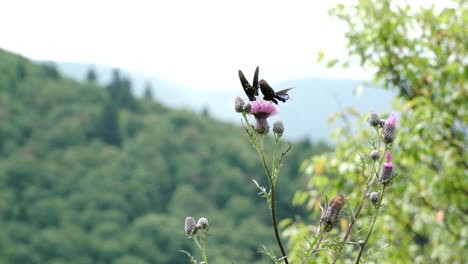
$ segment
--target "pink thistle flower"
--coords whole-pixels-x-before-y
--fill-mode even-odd
[[[392,157],[392,156],[390,151],[387,151],[386,156],[386,161],[383,165],[384,167],[389,168],[393,168],[393,165],[391,161]]]
[[[382,136],[385,143],[392,143],[394,139],[394,137],[395,127],[398,120],[398,115],[395,113],[391,113],[389,117],[385,122],[383,126],[382,132]]]
[[[394,175],[393,172],[394,165],[392,164],[391,159],[392,157],[391,152],[388,151],[386,154],[386,161],[383,165],[381,170],[379,182],[382,184],[387,185],[391,184],[391,182],[393,178]]]
[[[265,119],[276,114],[278,110],[276,105],[270,101],[266,101],[261,99],[251,102],[251,114],[252,114],[257,118],[265,118]]]
[[[384,126],[391,127],[393,127],[394,128],[398,120],[398,115],[395,113],[391,113],[389,117],[385,122]]]
[[[261,100],[257,100],[252,102],[251,103],[251,109],[250,113],[254,116],[256,120],[256,124],[255,129],[258,134],[263,135],[268,133],[269,129],[269,125],[267,119],[269,117],[276,114],[278,110],[277,111],[277,106],[270,101]]]

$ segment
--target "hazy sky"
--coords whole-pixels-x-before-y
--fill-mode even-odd
[[[56,0],[27,1],[17,0],[6,1],[0,0],[0,47],[19,53],[33,59],[102,64],[140,72],[187,87],[209,89],[232,89],[240,86],[236,71],[241,68],[250,80],[256,66],[260,65],[260,76],[271,83],[308,77],[364,78],[370,74],[360,69],[326,71],[323,63],[317,65],[317,52],[322,51],[331,56],[341,56],[345,54],[344,25],[328,16],[327,10],[340,1],[276,1],[260,0],[213,1],[205,0],[181,1],[140,1],[136,0],[114,1],[96,1],[86,0],[76,1]]]

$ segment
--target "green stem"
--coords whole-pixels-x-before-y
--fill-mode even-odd
[[[341,253],[346,241],[347,241],[350,235],[354,225],[361,212],[367,195],[375,181],[378,177],[378,171],[374,171],[375,167],[375,161],[372,167],[371,172],[372,177],[371,178],[366,185],[366,187],[361,200],[358,207],[357,211],[356,211],[354,216],[351,220],[349,224],[345,234],[342,240],[342,242],[332,263],[335,264],[338,258]],[[385,154],[388,149],[387,145],[386,144],[377,166],[377,169],[381,167]],[[378,142],[378,148],[376,149],[380,150],[380,145],[381,143],[380,138],[378,134],[379,129],[375,129],[377,130]]]
[[[276,162],[277,158],[277,154],[279,139],[279,138],[275,133],[275,144],[273,156],[272,165],[272,170],[273,168],[272,174],[274,182],[276,182],[276,180],[278,173]]]
[[[382,185],[381,193],[379,198],[379,202],[376,207],[376,210],[374,216],[372,220],[371,226],[362,245],[358,256],[355,263],[358,264],[362,256],[366,245],[373,231],[374,226],[378,216],[382,201],[385,190],[386,185]]]
[[[275,183],[266,163],[266,161],[263,152],[258,149],[257,150],[261,158],[263,166],[268,177],[270,186],[270,195],[269,204],[271,212],[272,222],[276,239],[284,260],[286,264],[289,264],[285,251],[280,238],[278,228],[276,216],[275,201]]]
[[[323,239],[325,235],[325,232],[322,230],[321,230],[316,240],[316,243],[314,247],[310,253],[312,255],[316,253],[314,252],[317,252]]]
[[[276,193],[275,192],[275,182],[276,176],[274,177],[270,171],[266,162],[263,151],[262,143],[259,143],[256,138],[255,133],[250,125],[246,113],[242,113],[247,126],[246,130],[250,137],[261,159],[264,169],[269,181],[270,187],[270,195],[268,199],[268,203],[271,211],[272,222],[276,240],[282,254],[284,262],[287,264],[289,264],[286,254],[279,235],[278,226],[276,217],[275,198]],[[276,156],[279,138],[275,138],[275,147],[273,165],[273,170],[276,170]]]
[[[205,251],[205,237],[202,237],[202,244],[201,246],[197,238],[196,239],[196,235],[193,236],[195,242],[199,249],[201,253],[203,260],[205,264],[209,264],[208,263]]]

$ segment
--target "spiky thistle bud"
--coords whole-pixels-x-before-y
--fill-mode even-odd
[[[379,151],[377,150],[372,150],[370,154],[371,159],[375,161],[379,159],[380,155],[379,156]]]
[[[331,201],[329,205],[325,210],[321,217],[321,218],[320,222],[323,227],[325,232],[327,232],[331,231],[336,224],[338,220],[338,215],[341,209],[342,209],[346,202],[346,197],[342,194],[337,194]]]
[[[197,230],[197,225],[193,217],[189,216],[190,217],[186,217],[185,222],[185,232],[188,236],[192,236],[192,235],[196,234]]]
[[[375,127],[380,126],[381,122],[381,120],[377,113],[373,112],[371,112],[367,120],[368,123],[373,127]]]
[[[383,164],[380,175],[379,180],[380,183],[387,186],[391,184],[394,175],[393,173],[393,169],[394,165],[392,164],[391,159],[392,157],[390,152],[388,151],[386,154],[386,162]]]
[[[377,206],[379,202],[379,193],[377,192],[372,192],[370,195],[370,201],[371,201],[373,205]]]
[[[235,111],[239,113],[243,112],[244,110],[244,105],[245,103],[242,98],[238,97],[236,97],[235,100]]]
[[[394,138],[395,126],[397,122],[398,117],[396,113],[391,113],[389,117],[385,122],[383,126],[382,133],[383,141],[388,144],[393,142]]]
[[[251,112],[252,106],[250,103],[246,103],[244,106],[243,111],[248,114]]]
[[[281,137],[284,131],[284,125],[282,121],[280,120],[276,121],[273,125],[273,132],[279,136],[280,137]]]
[[[208,222],[209,221],[205,218],[203,217],[199,219],[197,223],[197,228],[200,229],[207,229],[209,225]]]
[[[386,121],[385,119],[381,119],[380,122],[380,126],[383,127]]]

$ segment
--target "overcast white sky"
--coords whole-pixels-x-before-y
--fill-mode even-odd
[[[322,51],[331,56],[341,56],[345,53],[344,28],[340,21],[330,19],[326,11],[340,1],[282,1],[256,0],[218,1],[212,0],[176,1],[149,1],[127,0],[102,1],[82,0],[78,1],[52,0],[31,1],[17,0],[6,1],[0,0],[0,47],[23,55],[32,59],[102,64],[139,72],[172,82],[185,87],[208,89],[236,89],[239,85],[237,70],[241,68],[250,80],[256,66],[260,65],[260,77],[266,79],[271,83],[308,77],[363,78],[370,74],[360,69],[325,71],[323,64],[317,65],[317,52]]]

